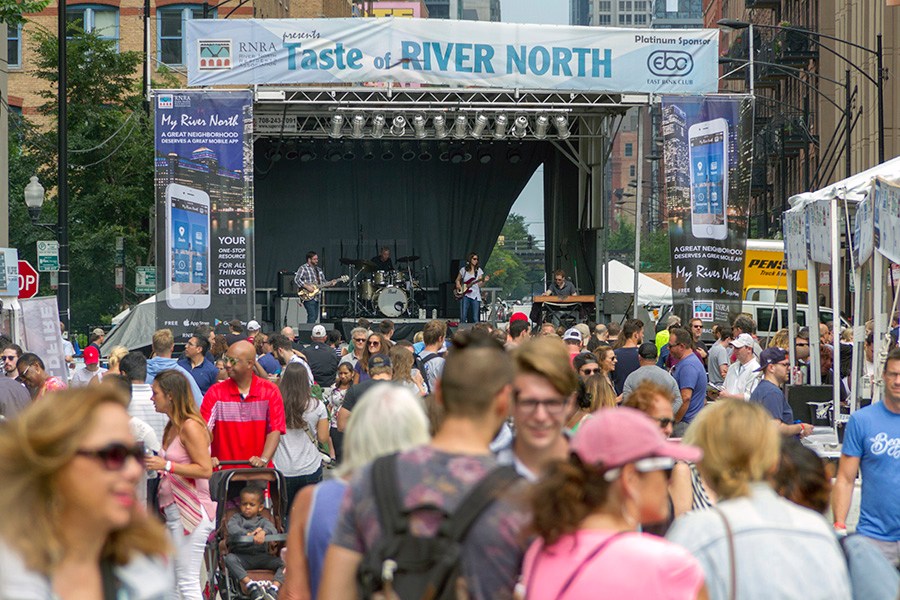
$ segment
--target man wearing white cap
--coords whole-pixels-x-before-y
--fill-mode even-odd
[[[338,363],[338,359],[332,347],[327,344],[327,330],[323,325],[319,324],[313,327],[311,333],[312,343],[301,349],[313,374],[315,382],[324,388],[334,384]]]
[[[574,357],[582,351],[583,345],[583,338],[581,332],[573,326],[571,329],[566,330],[562,338],[566,346],[570,359],[570,363],[574,361]]]
[[[760,381],[760,377],[757,371],[759,364],[754,354],[754,341],[751,335],[742,332],[728,345],[735,350],[736,360],[729,367],[723,385],[724,389],[718,396],[722,399],[732,399],[749,400],[750,396]]]
[[[260,331],[261,327],[257,320],[250,320],[247,324],[248,335],[247,339],[250,343],[254,343],[255,337]]]

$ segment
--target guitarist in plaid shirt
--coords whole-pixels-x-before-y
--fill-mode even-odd
[[[295,275],[294,281],[299,289],[305,289],[311,293],[317,288],[321,287],[325,280],[324,272],[318,267],[319,259],[318,254],[313,251],[309,251],[306,256],[307,262],[300,266]],[[318,297],[314,297],[308,300],[302,302],[307,312],[307,323],[317,323],[319,316],[319,301]]]

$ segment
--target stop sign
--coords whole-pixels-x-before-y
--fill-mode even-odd
[[[39,277],[38,273],[28,261],[19,259],[18,264],[19,298],[24,299],[31,298],[37,295],[39,283]]]

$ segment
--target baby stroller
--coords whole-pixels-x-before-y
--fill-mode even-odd
[[[210,495],[217,503],[215,532],[207,543],[204,555],[205,564],[208,577],[204,593],[206,598],[215,600],[217,592],[221,600],[242,600],[250,598],[243,591],[239,582],[229,571],[223,558],[228,554],[227,523],[232,516],[239,511],[239,501],[241,490],[251,482],[268,487],[269,497],[262,516],[273,523],[279,533],[275,535],[266,535],[270,554],[279,555],[287,536],[284,527],[287,512],[286,487],[284,476],[277,469],[259,468],[216,470],[210,479]],[[255,581],[273,581],[275,573],[270,570],[248,570],[248,576]],[[246,465],[241,461],[221,461],[223,465]],[[243,536],[235,541],[246,542],[252,541],[251,536]]]

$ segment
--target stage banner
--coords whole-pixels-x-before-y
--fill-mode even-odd
[[[783,235],[785,243],[785,261],[787,270],[798,271],[807,269],[808,265],[805,229],[805,212],[801,209],[793,209],[783,213],[782,221]]]
[[[900,188],[880,178],[876,178],[873,185],[874,189],[874,228],[875,246],[882,255],[894,263],[900,263]]]
[[[398,18],[369,19],[351,18],[343,19],[292,19],[190,20],[185,23],[188,86],[208,86],[228,84],[361,84],[369,81],[535,90],[587,91],[617,93],[665,93],[692,94],[716,92],[718,85],[718,29],[655,30],[594,27],[577,27]]]
[[[722,96],[698,97],[667,96],[662,98],[662,134],[664,149],[665,208],[668,215],[668,230],[672,256],[672,284],[675,310],[684,320],[696,317],[706,321],[729,322],[740,309],[743,296],[744,261],[747,234],[752,143],[752,106],[749,96]]]
[[[155,91],[153,99],[155,114],[156,249],[157,278],[156,324],[158,328],[172,328],[177,342],[185,342],[198,325],[210,325],[236,318],[245,321],[253,318],[254,212],[253,194],[252,95],[249,91]]]
[[[64,381],[68,381],[69,374],[65,359],[59,322],[59,310],[56,296],[50,297],[41,297],[19,300],[21,311],[21,324],[20,330],[23,335],[23,342],[28,351],[37,354],[43,360],[46,371],[51,375],[60,378]]]

